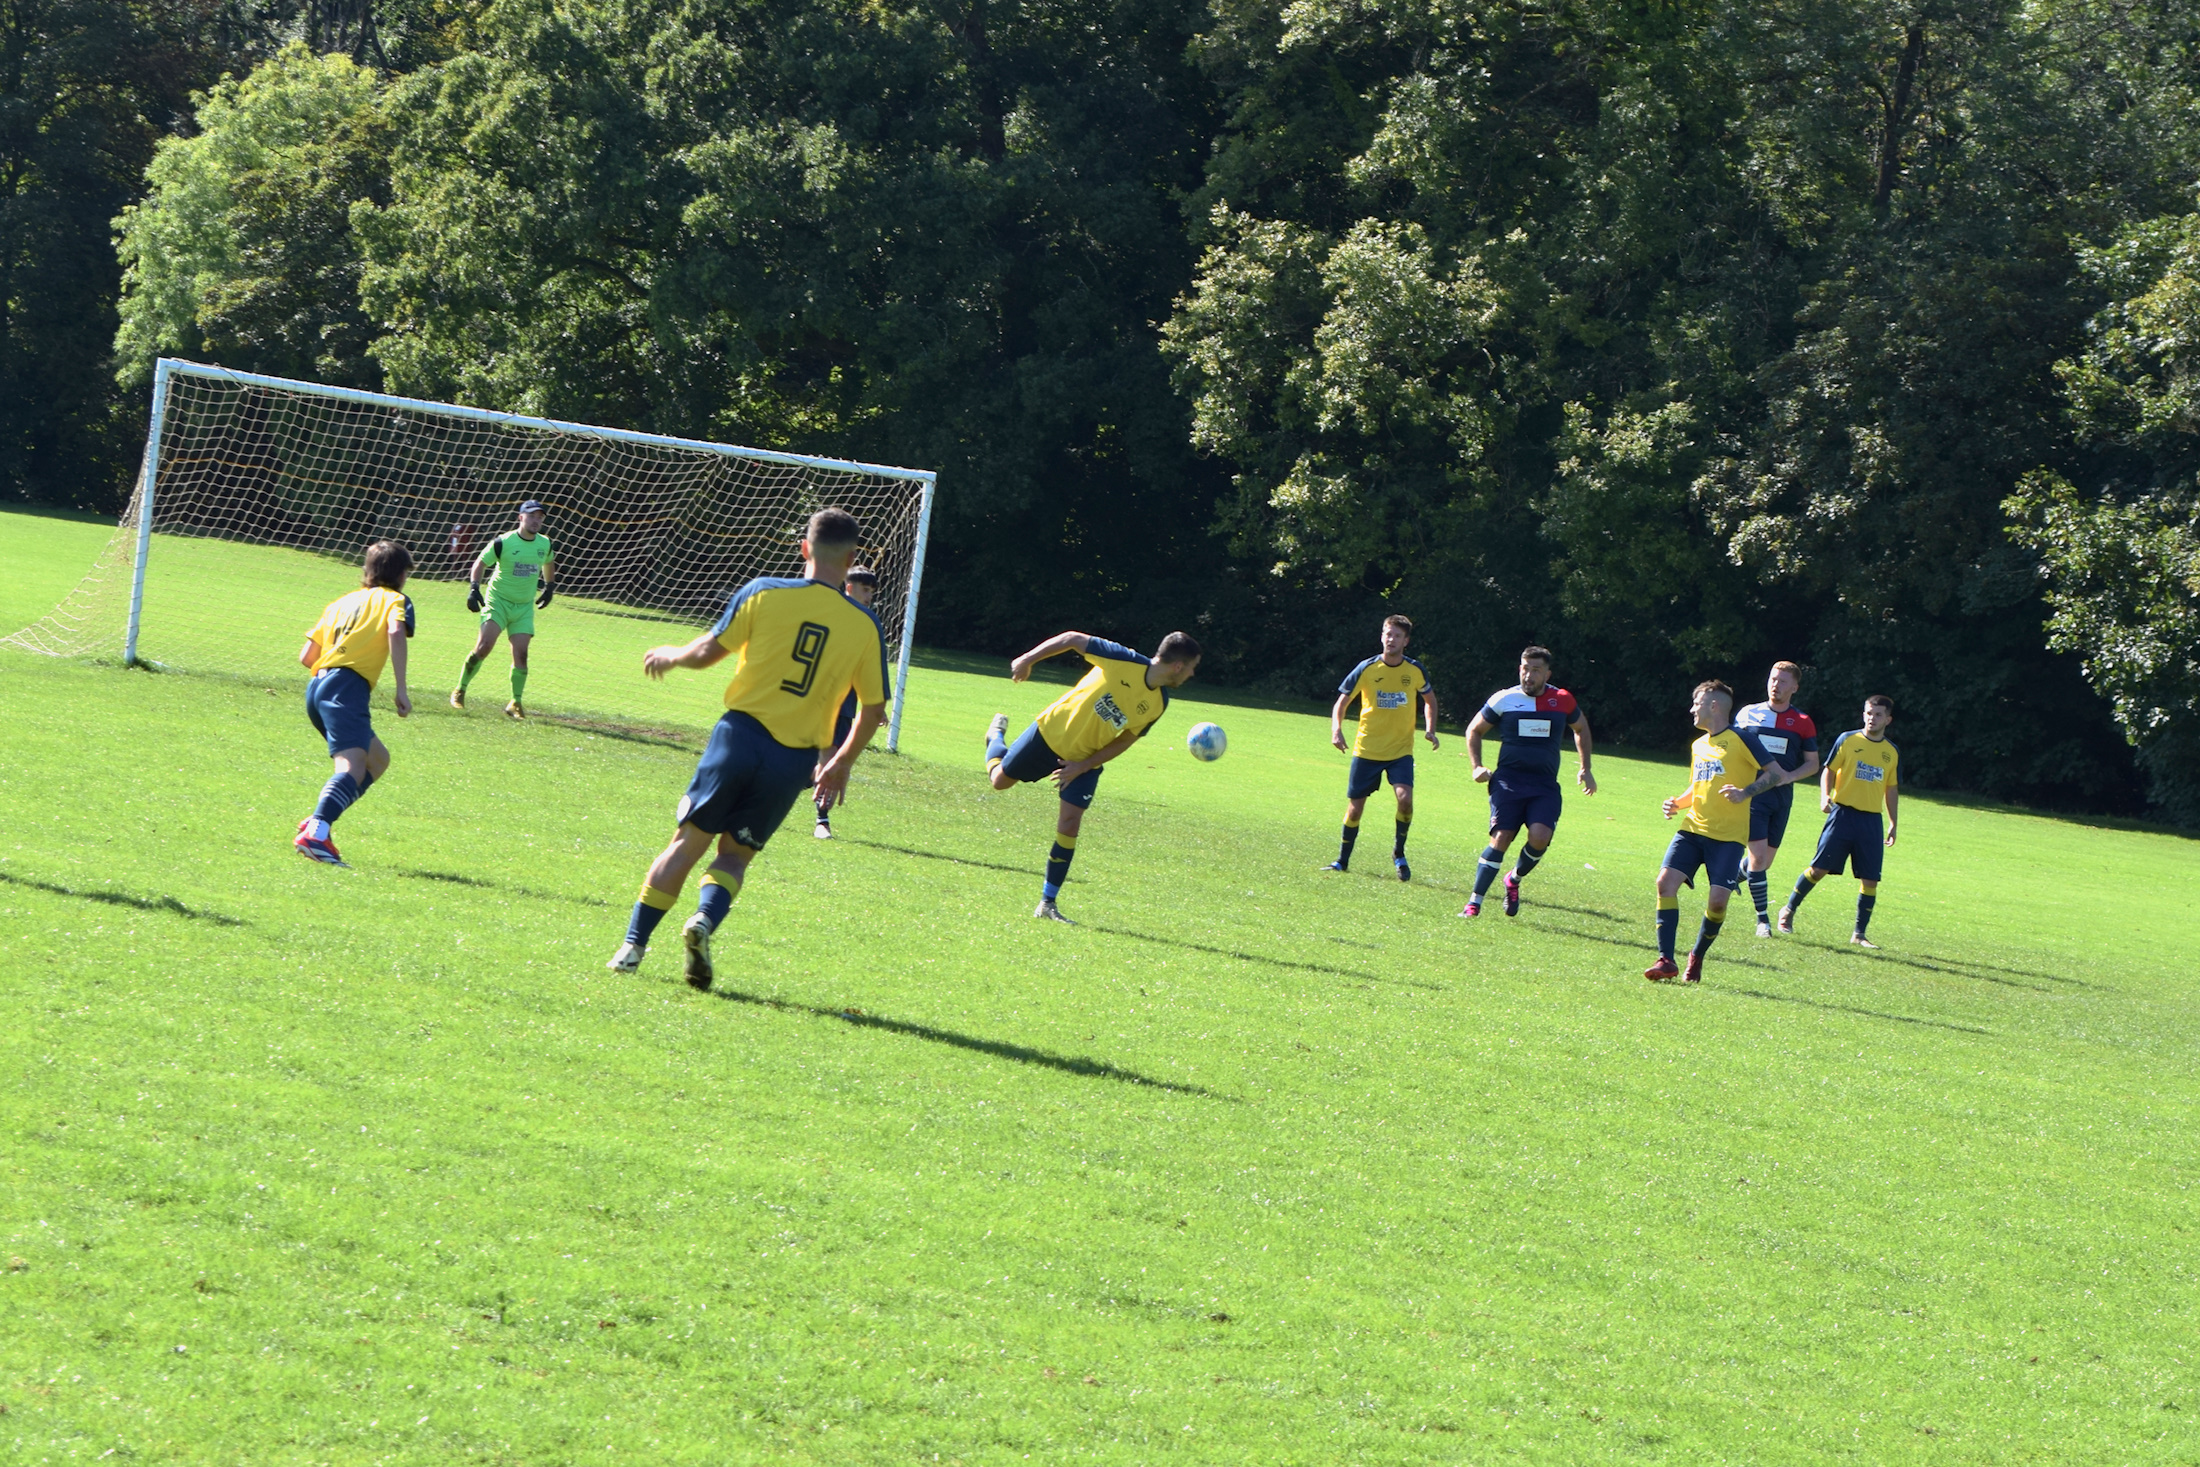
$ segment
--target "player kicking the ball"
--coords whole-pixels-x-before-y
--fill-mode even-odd
[[[878,581],[877,573],[867,566],[856,566],[849,569],[843,589],[848,598],[867,611],[873,607]],[[858,715],[858,698],[852,689],[841,706],[835,724],[830,749],[820,751],[817,768],[821,774],[830,753],[845,743]],[[816,818],[813,834],[817,839],[832,839],[833,833],[830,822],[830,805],[821,797],[814,801]]]
[[[401,719],[413,710],[407,687],[407,642],[415,628],[414,607],[402,591],[413,563],[407,547],[386,539],[370,546],[365,554],[361,588],[332,601],[308,634],[298,660],[312,675],[305,691],[308,720],[324,737],[335,768],[312,814],[300,824],[293,845],[302,855],[330,865],[345,865],[332,839],[332,825],[390,768],[391,753],[371,728],[370,705],[373,689],[386,664],[394,675],[393,706]]]
[[[841,593],[860,528],[845,510],[829,507],[811,515],[801,546],[804,578],[757,578],[734,593],[713,629],[686,645],[653,647],[643,658],[646,676],[662,679],[672,668],[705,669],[732,655],[738,659],[720,717],[677,810],[677,833],[646,874],[623,944],[606,966],[623,973],[638,969],[655,928],[676,900],[689,873],[715,844],[717,853],[702,879],[697,912],[683,925],[686,981],[702,990],[712,983],[711,938],[730,910],[753,861],[814,778],[818,801],[828,807],[843,794],[851,768],[870,741],[884,712],[886,677],[883,636],[872,614]],[[852,688],[861,706],[850,733],[819,769],[817,753],[828,746],[841,696]]]
[[[1382,622],[1379,654],[1362,662],[1345,677],[1332,710],[1332,745],[1352,755],[1347,784],[1347,805],[1338,858],[1326,869],[1347,872],[1367,801],[1386,777],[1391,781],[1397,806],[1393,863],[1401,882],[1411,879],[1405,848],[1413,813],[1415,704],[1420,704],[1425,737],[1433,749],[1438,748],[1438,705],[1423,666],[1404,654],[1413,629],[1410,619],[1394,614]],[[1348,751],[1341,723],[1346,710],[1356,698],[1361,703],[1355,738]]]
[[[1864,704],[1862,729],[1843,733],[1833,743],[1821,775],[1821,810],[1827,817],[1814,856],[1779,915],[1779,931],[1792,934],[1797,908],[1823,878],[1852,864],[1860,890],[1851,942],[1859,947],[1877,948],[1867,937],[1886,850],[1896,843],[1898,811],[1898,749],[1884,736],[1893,719],[1891,699],[1875,694]]]
[[[1528,844],[1505,879],[1505,914],[1513,917],[1519,911],[1521,882],[1548,850],[1564,803],[1558,779],[1561,736],[1570,728],[1578,755],[1577,781],[1585,792],[1594,796],[1598,787],[1591,769],[1592,738],[1588,722],[1568,691],[1550,686],[1550,651],[1531,645],[1520,654],[1518,686],[1493,694],[1467,727],[1466,738],[1475,781],[1489,784],[1490,840],[1478,863],[1474,891],[1460,916],[1479,917],[1483,899],[1501,867],[1503,856],[1523,825],[1528,829]],[[1503,742],[1494,772],[1483,764],[1483,739],[1495,731]]]
[[[1681,827],[1668,846],[1656,884],[1659,958],[1643,975],[1653,981],[1701,981],[1704,957],[1719,933],[1731,895],[1741,883],[1753,798],[1788,781],[1788,771],[1768,757],[1755,732],[1730,726],[1734,695],[1724,682],[1705,681],[1692,694],[1691,713],[1701,734],[1691,748],[1692,780],[1687,792],[1663,801],[1664,817],[1682,816]],[[1704,872],[1708,886],[1705,917],[1684,971],[1675,963],[1679,889],[1692,883],[1698,869]]]
[[[553,597],[554,563],[552,541],[541,532],[546,511],[540,502],[529,499],[519,507],[517,531],[490,540],[473,563],[466,609],[482,614],[476,643],[464,663],[461,679],[448,700],[453,708],[464,708],[469,685],[494,646],[500,630],[509,634],[512,655],[511,698],[504,711],[509,718],[522,719],[535,611],[550,604]],[[485,588],[482,581],[485,572],[490,576]]]
[[[1060,804],[1055,841],[1049,854],[1036,917],[1066,923],[1056,903],[1073,857],[1083,815],[1090,806],[1103,765],[1128,749],[1158,721],[1169,703],[1169,691],[1190,681],[1202,655],[1197,641],[1181,631],[1168,634],[1151,659],[1127,647],[1070,630],[1045,641],[1011,662],[1012,679],[1025,682],[1035,664],[1066,652],[1077,652],[1093,665],[1082,681],[1043,711],[1012,745],[1006,741],[1007,714],[996,715],[986,734],[986,766],[993,789],[1004,791],[1017,784],[1052,778],[1059,788]]]

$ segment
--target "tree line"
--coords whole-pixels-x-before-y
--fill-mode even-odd
[[[1455,710],[1502,682],[1520,645],[1541,641],[1604,731],[1659,747],[1684,735],[1687,685],[1709,674],[1753,684],[1776,657],[1811,667],[1802,703],[1840,727],[1867,692],[1895,698],[1906,766],[1921,785],[2200,825],[2200,70],[2200,12],[2162,0],[1463,0],[279,0],[22,0],[0,8],[1,487],[19,496],[112,508],[125,490],[156,354],[620,426],[936,468],[941,485],[921,639],[1000,652],[1069,624],[1135,641],[1183,626],[1211,649],[1205,673],[1278,695],[1322,694],[1398,609]]]

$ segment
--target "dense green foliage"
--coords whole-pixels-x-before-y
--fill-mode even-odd
[[[1602,793],[1575,797],[1519,918],[1455,919],[1480,844],[1479,799],[1456,738],[1421,756],[1413,884],[1394,881],[1371,829],[1355,875],[1328,877],[1345,770],[1320,715],[1220,703],[1196,680],[1151,741],[1108,767],[1063,899],[1078,928],[1030,920],[1054,812],[1047,789],[986,790],[977,740],[995,709],[1025,719],[1060,687],[928,658],[912,678],[906,758],[864,757],[830,844],[793,825],[767,849],[717,943],[724,991],[704,998],[679,983],[665,938],[636,977],[602,970],[718,702],[723,673],[643,680],[635,652],[662,633],[560,602],[543,614],[532,687],[616,677],[669,733],[455,714],[430,695],[404,723],[376,711],[395,764],[337,828],[352,871],[302,862],[287,841],[329,767],[288,678],[164,676],[0,653],[0,1009],[0,1435],[11,1463],[927,1463],[1444,1464],[2132,1464],[2200,1458],[2192,1352],[2192,1176],[2200,1161],[2200,910],[2157,895],[2200,880],[2200,842],[1910,797],[1866,954],[1845,945],[1853,883],[1829,880],[1785,940],[1729,923],[1700,989],[1646,985],[1653,875],[1685,746],[1600,762]],[[193,540],[242,635],[284,637],[351,579],[326,561],[301,584],[269,549]],[[0,619],[51,605],[104,527],[0,515]],[[457,585],[423,584],[416,695],[453,673],[470,634]],[[1203,716],[1228,726],[1229,756],[1199,765],[1180,739]]]
[[[1501,682],[1521,641],[1546,640],[1605,731],[1645,740],[1675,733],[1674,686],[1795,656],[1816,668],[1804,701],[1837,725],[1867,691],[1897,697],[1919,780],[2041,802],[2190,815],[2191,703],[2150,670],[2145,693],[2080,644],[2084,571],[2030,531],[2011,497],[2037,471],[2081,487],[2064,524],[2122,512],[2141,483],[2174,522],[2180,419],[2126,428],[2108,400],[2156,379],[2148,342],[2195,333],[2192,298],[2160,283],[2200,181],[2199,22],[2168,0],[1699,1],[1651,7],[1606,1],[967,0],[487,0],[463,8],[321,0],[240,26],[227,54],[250,61],[286,34],[346,59],[287,52],[205,94],[195,121],[153,161],[148,199],[119,221],[131,278],[115,367],[130,385],[156,350],[595,421],[937,467],[943,491],[925,607],[927,640],[997,651],[1070,622],[1141,640],[1183,624],[1214,645],[1210,675],[1305,694],[1330,686],[1379,610],[1406,609],[1455,704]],[[2173,647],[2196,598],[2172,575],[2119,615]],[[85,385],[80,363],[50,379],[101,407],[103,440],[70,461],[117,470],[117,399]],[[2149,309],[2163,316],[2144,341],[2116,323]]]

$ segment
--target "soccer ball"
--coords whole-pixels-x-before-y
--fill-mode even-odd
[[[1194,757],[1204,762],[1210,762],[1221,758],[1227,749],[1227,738],[1223,729],[1213,722],[1201,722],[1190,729],[1187,736],[1187,747]]]

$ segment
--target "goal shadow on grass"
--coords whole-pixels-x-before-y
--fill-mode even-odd
[[[170,896],[144,897],[113,891],[79,889],[0,872],[0,882],[72,899],[178,916],[191,920],[210,922],[222,927],[241,927],[247,925],[243,920],[216,912],[193,908]]]
[[[1009,1041],[988,1039],[919,1023],[872,1014],[857,1008],[837,1008],[713,987],[711,996],[730,1002],[852,1024],[1086,1078],[1099,1078],[1173,1093],[1239,1103],[1234,1099],[1198,1085],[1168,1081],[1107,1062],[1080,1056],[1066,1056]]]

